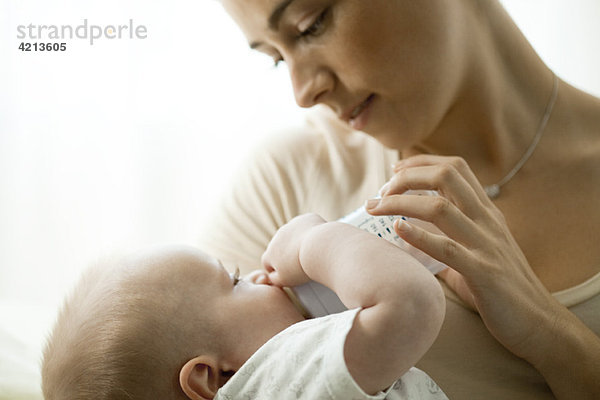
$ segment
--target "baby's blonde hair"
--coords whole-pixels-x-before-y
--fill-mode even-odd
[[[46,400],[105,399],[187,399],[179,385],[178,375],[182,364],[202,351],[202,341],[210,340],[204,329],[192,329],[184,314],[185,304],[184,294],[176,279],[170,280],[168,275],[152,280],[145,279],[143,275],[130,268],[123,268],[123,263],[104,263],[87,271],[82,277],[72,293],[65,301],[44,351],[42,365],[42,389]]]

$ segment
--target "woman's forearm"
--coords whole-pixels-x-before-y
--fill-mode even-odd
[[[545,331],[546,340],[539,342],[540,346],[530,361],[544,377],[557,399],[600,399],[600,339],[572,313],[560,305],[561,309],[554,320]]]

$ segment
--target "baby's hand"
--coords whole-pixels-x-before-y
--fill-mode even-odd
[[[271,283],[277,286],[296,286],[307,282],[311,279],[306,275],[299,261],[299,253],[303,239],[311,228],[326,222],[325,220],[316,214],[306,214],[296,217],[278,230],[272,239],[262,257],[262,263],[268,274]]]

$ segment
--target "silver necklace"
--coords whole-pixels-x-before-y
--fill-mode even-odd
[[[495,184],[484,186],[484,190],[490,199],[495,199],[499,197],[501,187],[512,179],[516,173],[520,170],[533,153],[538,144],[550,117],[558,94],[559,81],[558,77],[554,74],[554,78],[553,91],[550,99],[547,105],[543,116],[536,133],[532,142],[522,157],[513,168],[509,171],[507,175]]]

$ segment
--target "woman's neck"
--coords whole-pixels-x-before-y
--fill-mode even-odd
[[[483,184],[497,183],[521,159],[533,140],[553,90],[554,74],[548,69],[499,3],[492,1],[476,1],[465,13],[465,34],[463,38],[466,48],[467,66],[462,75],[463,79],[454,101],[434,133],[420,145],[418,150],[436,154],[461,156],[467,161]]]

